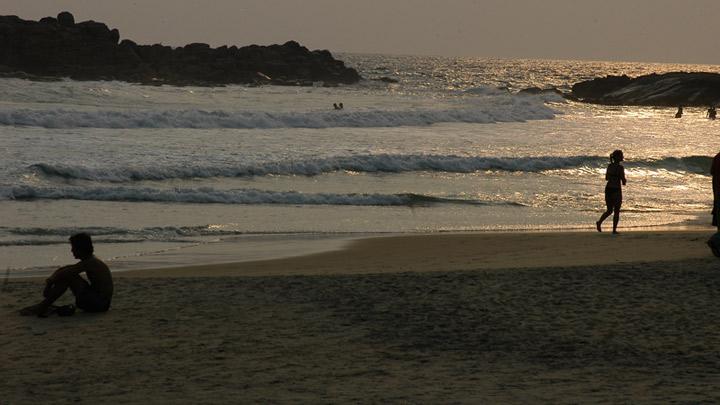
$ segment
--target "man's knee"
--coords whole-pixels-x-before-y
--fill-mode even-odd
[[[69,280],[59,279],[60,280],[55,280],[51,283],[47,283],[43,291],[43,297],[47,298],[51,296],[57,295],[58,293],[66,291],[71,285]]]
[[[60,289],[65,290],[69,288],[75,295],[85,289],[89,284],[79,275],[75,275],[68,277],[62,277],[55,279],[52,283],[47,285],[44,292],[45,297],[51,291]]]
[[[72,292],[76,296],[90,286],[81,276],[77,275],[68,281],[68,285]]]

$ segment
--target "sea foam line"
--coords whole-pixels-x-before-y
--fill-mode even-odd
[[[447,203],[483,205],[523,205],[515,202],[469,200],[437,197],[415,194],[366,194],[304,193],[293,191],[278,192],[253,189],[219,190],[206,187],[195,189],[182,188],[168,189],[121,187],[48,187],[17,186],[0,189],[0,198],[14,200],[30,200],[41,199],[60,200],[64,199],[102,201],[187,203],[205,204],[209,203],[224,204],[275,204],[298,205],[346,205],[369,206],[408,206]]]
[[[68,243],[68,236],[82,232],[91,234],[96,243],[136,243],[149,241],[182,243],[195,242],[201,237],[220,237],[246,234],[246,232],[229,229],[216,225],[206,225],[202,226],[157,227],[133,228],[103,227],[92,226],[88,227],[61,227],[53,228],[31,227],[0,227],[0,246],[38,246],[64,244]]]
[[[81,111],[62,108],[48,109],[0,109],[0,125],[15,126],[29,126],[49,128],[196,128],[200,129],[219,128],[260,129],[280,128],[387,127],[410,126],[424,126],[440,123],[471,123],[522,122],[527,120],[548,119],[554,118],[555,112],[540,100],[518,97],[517,99],[509,98],[510,102],[494,103],[490,102],[479,105],[465,106],[456,109],[366,110],[321,111],[297,112],[249,111],[233,111],[190,109],[186,110],[101,110]]]
[[[5,233],[13,235],[35,237],[35,236],[52,237],[62,237],[66,238],[70,235],[81,232],[85,232],[95,236],[122,235],[129,235],[133,236],[144,235],[151,235],[163,237],[168,237],[166,236],[179,237],[204,236],[221,234],[232,235],[243,234],[236,231],[229,231],[218,225],[204,225],[200,226],[176,226],[132,228],[108,227],[101,226],[79,227],[57,227],[53,228],[33,227],[6,227],[0,226],[0,233]]]

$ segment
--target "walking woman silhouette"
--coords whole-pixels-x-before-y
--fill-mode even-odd
[[[597,232],[602,232],[601,226],[603,221],[612,214],[614,213],[613,220],[613,234],[618,234],[617,227],[619,220],[620,210],[622,203],[622,188],[626,183],[624,168],[620,163],[625,159],[622,150],[615,150],[610,156],[610,163],[607,168],[605,177],[607,181],[605,189],[605,200],[607,209],[596,223]]]

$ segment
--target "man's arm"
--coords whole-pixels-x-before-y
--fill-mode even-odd
[[[60,280],[67,279],[71,278],[79,274],[85,270],[81,262],[73,265],[64,266],[57,269],[46,281],[47,284],[51,284],[56,282]]]

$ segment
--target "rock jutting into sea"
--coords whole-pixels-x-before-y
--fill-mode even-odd
[[[662,74],[652,74],[631,78],[625,75],[621,76],[610,76],[577,83],[572,86],[571,98],[585,102],[609,105],[676,106],[680,105],[689,106],[708,106],[720,104],[720,74],[699,72],[674,72]]]
[[[322,81],[325,85],[352,84],[362,79],[356,70],[345,66],[344,62],[337,60],[326,50],[310,51],[293,40],[281,45],[259,46],[224,46],[213,48],[203,43],[194,43],[175,48],[158,44],[150,45],[139,45],[128,39],[121,40],[118,29],[109,29],[106,24],[93,21],[75,23],[73,15],[62,11],[56,18],[46,17],[36,21],[24,20],[16,16],[0,16],[0,76],[42,79],[66,77],[77,80],[117,80],[150,84],[195,85],[250,84],[307,85]]]

